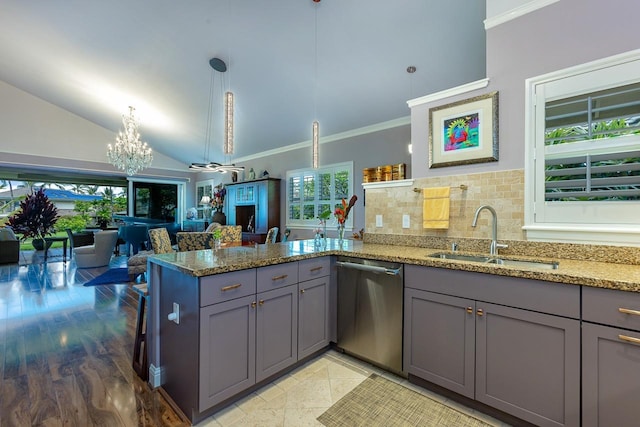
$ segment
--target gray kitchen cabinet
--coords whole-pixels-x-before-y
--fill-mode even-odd
[[[199,376],[199,395],[197,411],[201,413],[284,369],[297,361],[297,319],[298,313],[297,278],[298,268],[296,262],[244,270],[200,278],[200,302],[199,325],[200,331]]]
[[[411,345],[405,345],[404,358],[404,371],[473,399],[474,398],[475,364],[475,301],[431,292],[407,288],[404,297],[404,324],[405,342]]]
[[[542,426],[578,426],[580,419],[580,287],[563,285],[548,282],[443,269],[405,265],[405,319],[404,366],[408,373],[447,388],[529,422]]]
[[[298,322],[298,309],[297,286],[291,285],[256,294],[258,302],[256,321],[257,328],[256,337],[256,357],[255,361],[256,371],[256,382],[259,382],[275,374],[296,362],[298,358],[297,326]]]
[[[580,422],[580,372],[579,368],[580,352],[580,324],[577,320],[483,302],[476,302],[476,372],[475,399],[490,406],[540,426],[578,426]]]
[[[640,402],[640,294],[612,290],[583,287],[582,361],[582,393],[583,427],[626,426],[638,426],[638,402]]]
[[[200,310],[200,370],[199,393],[199,407],[201,411],[223,401],[248,388],[256,383],[256,319],[255,296],[251,295],[237,299],[204,307]]]
[[[298,358],[302,359],[329,345],[330,341],[330,274],[331,264],[330,257],[321,257],[298,262],[298,276],[299,280],[298,289]]]

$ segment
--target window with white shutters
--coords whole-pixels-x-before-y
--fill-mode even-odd
[[[640,117],[640,51],[632,52],[548,75],[527,80],[527,93],[525,191],[525,227],[529,239],[549,240],[640,245]]]
[[[343,198],[349,200],[353,192],[353,161],[325,166],[317,169],[303,169],[286,172],[287,212],[286,226],[290,228],[313,228],[318,227],[319,222],[318,218],[321,213],[327,211],[333,212],[336,207],[340,206]],[[346,229],[352,228],[353,217],[349,217],[346,223]],[[333,215],[328,223],[333,222]]]

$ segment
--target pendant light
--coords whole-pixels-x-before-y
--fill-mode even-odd
[[[315,45],[314,58],[314,117],[316,118],[312,123],[312,167],[316,170],[319,166],[319,149],[320,127],[317,117],[317,113],[318,69],[318,48],[317,25],[317,12],[318,4],[322,0],[311,0],[315,3],[314,10],[314,41]]]
[[[217,162],[205,162],[209,156],[211,141],[211,136],[212,116],[214,97],[214,78],[215,72],[224,73],[227,71],[227,65],[221,58],[213,58],[208,62],[212,69],[211,74],[209,105],[205,142],[205,146],[204,163],[192,163],[189,169],[205,172],[218,172],[222,173],[231,172],[240,172],[244,171],[244,167],[237,166],[233,164],[224,164]],[[233,129],[234,125],[233,121],[234,101],[234,97],[232,91],[227,91],[224,96],[223,102],[224,108],[224,141],[223,150],[225,155],[233,154]]]

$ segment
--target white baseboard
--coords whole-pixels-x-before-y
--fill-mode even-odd
[[[150,364],[149,369],[149,383],[152,388],[156,388],[163,384],[164,376],[164,369],[160,368],[161,367],[156,367],[152,364]]]

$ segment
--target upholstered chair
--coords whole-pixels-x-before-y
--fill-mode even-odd
[[[3,227],[5,228],[0,228],[0,264],[19,263],[20,244],[12,229],[8,227]]]
[[[127,261],[128,274],[131,281],[134,281],[141,274],[146,274],[147,270],[148,255],[168,253],[174,252],[171,243],[170,235],[167,228],[157,228],[149,229],[148,234],[150,245],[152,250],[146,251],[140,251],[136,254],[131,256]]]
[[[170,237],[167,228],[155,228],[149,230],[149,240],[154,254],[158,254],[169,253],[174,252],[171,243]]]
[[[224,225],[219,227],[221,230],[221,235],[220,239],[221,243],[242,242],[242,226],[238,225]]]
[[[266,245],[267,244],[275,243],[278,236],[279,227],[273,227],[268,230],[265,241]]]
[[[188,251],[208,249],[214,248],[215,244],[213,233],[207,232],[177,232],[176,237],[179,252],[180,251]]]
[[[94,232],[78,232],[74,233],[72,230],[67,228],[66,230],[68,237],[70,245],[70,257],[73,258],[73,249],[79,247],[86,246],[94,244]]]
[[[92,245],[85,246],[74,248],[73,252],[76,262],[77,268],[87,268],[100,267],[108,265],[115,248],[118,237],[118,231],[114,230],[106,230],[95,233],[94,238],[94,244]]]

